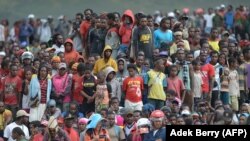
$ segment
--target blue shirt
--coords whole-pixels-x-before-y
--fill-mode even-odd
[[[161,43],[168,43],[173,41],[173,34],[171,30],[166,30],[168,31],[164,32],[160,29],[158,29],[154,31],[154,46],[155,48],[159,48],[161,47]]]

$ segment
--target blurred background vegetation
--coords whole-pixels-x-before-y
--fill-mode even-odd
[[[18,19],[24,18],[28,16],[28,14],[33,14],[37,17],[45,18],[49,15],[51,15],[55,18],[62,14],[63,14],[70,19],[74,18],[75,13],[79,12],[83,12],[84,9],[89,8],[93,9],[95,12],[99,13],[104,11],[109,12],[113,12],[115,11],[122,12],[126,9],[132,9],[135,13],[141,11],[142,11],[148,14],[152,14],[155,10],[159,10],[165,13],[172,11],[175,9],[180,9],[187,7],[193,10],[200,7],[207,9],[209,6],[214,8],[222,4],[226,5],[231,4],[235,7],[234,8],[240,5],[250,6],[250,0],[0,0],[0,19],[5,18],[9,19],[11,23]]]

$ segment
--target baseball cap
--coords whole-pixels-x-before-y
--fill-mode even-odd
[[[16,114],[16,118],[24,116],[29,116],[29,114],[24,110],[19,110]]]
[[[51,99],[48,103],[49,108],[51,106],[56,106],[56,101],[53,99]]]
[[[130,114],[133,114],[133,109],[130,107],[125,107],[120,110],[121,115],[126,115],[126,116]]]
[[[226,30],[222,32],[222,35],[225,36],[225,35],[229,36],[230,35],[228,31],[226,31]]]
[[[64,68],[66,69],[67,67],[66,63],[60,63],[59,65],[59,69]]]
[[[70,120],[74,119],[74,116],[71,114],[69,114],[65,116],[64,119],[65,120]]]
[[[46,52],[55,51],[57,49],[50,47],[45,49]]]
[[[181,113],[181,115],[190,115],[191,114],[189,110],[183,110]]]
[[[89,120],[86,118],[80,118],[78,122],[80,124],[87,124]]]

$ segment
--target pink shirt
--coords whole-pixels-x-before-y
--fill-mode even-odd
[[[167,90],[171,90],[175,91],[177,95],[176,97],[180,99],[181,99],[181,93],[184,89],[185,91],[185,87],[183,82],[180,78],[176,76],[175,78],[167,78],[167,85],[168,83],[167,88]]]

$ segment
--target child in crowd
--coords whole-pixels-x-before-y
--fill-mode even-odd
[[[193,79],[194,83],[193,81],[194,87],[195,89],[193,90],[194,100],[194,107],[197,107],[198,106],[198,102],[201,100],[202,92],[202,84],[203,86],[202,75],[200,69],[200,62],[198,60],[194,60],[193,62],[192,60],[192,63],[194,71],[194,81]]]
[[[174,90],[176,93],[177,98],[181,99],[182,101],[183,102],[185,98],[185,87],[183,81],[177,76],[178,72],[178,69],[176,65],[172,65],[170,68],[170,75],[168,79],[167,77],[167,84],[168,82],[167,90]]]
[[[95,99],[95,111],[98,112],[102,109],[104,108],[108,108],[109,104],[109,99],[110,101],[112,91],[112,87],[108,84],[106,83],[105,78],[105,73],[102,71],[98,73],[97,78],[97,82],[96,91],[94,95]]]
[[[229,76],[228,74],[229,82],[229,89],[230,103],[233,111],[234,110],[236,113],[239,109],[239,105],[238,107],[239,104],[238,99],[240,96],[239,82],[239,78],[238,74],[237,69],[238,64],[236,58],[229,58],[228,63],[229,61]]]
[[[125,99],[125,107],[132,107],[134,111],[135,110],[142,110],[143,103],[142,102],[142,92],[144,87],[143,86],[143,81],[142,77],[138,76],[136,76],[136,65],[132,64],[129,64],[127,68],[129,73],[129,77],[126,78],[123,83],[123,92],[124,90],[126,94]]]

